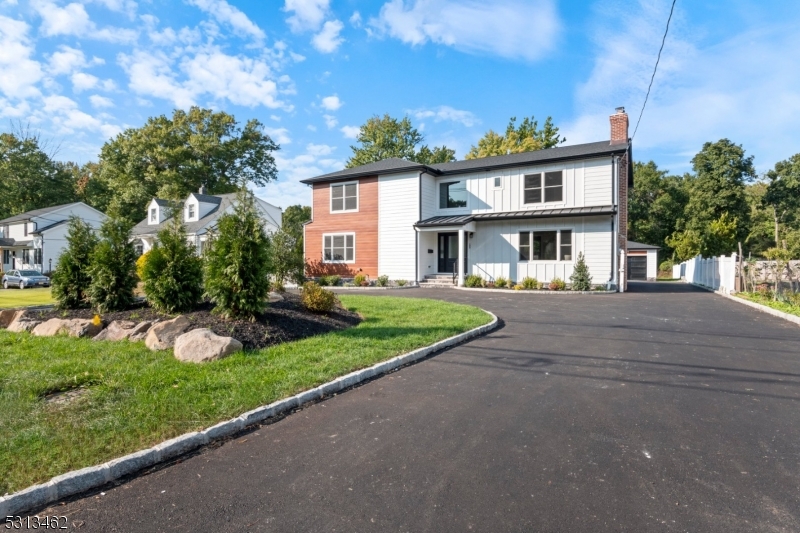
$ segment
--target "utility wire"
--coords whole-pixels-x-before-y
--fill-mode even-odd
[[[654,68],[643,105],[633,134],[632,139],[635,138],[636,133],[649,97],[649,96],[657,70],[665,43],[674,9],[676,0],[673,0],[671,8],[667,22],[665,31]]]

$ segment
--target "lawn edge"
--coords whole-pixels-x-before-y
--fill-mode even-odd
[[[0,497],[0,517],[17,515],[104,485],[110,482],[153,466],[206,445],[216,440],[231,436],[250,426],[289,412],[307,403],[311,403],[414,362],[469,339],[488,333],[499,325],[498,316],[481,308],[491,319],[488,323],[421,348],[394,357],[361,370],[357,370],[311,389],[281,400],[248,411],[237,417],[217,424],[199,432],[191,432],[168,440],[149,448],[119,457],[102,464],[68,472],[52,478],[46,483],[31,486],[20,491]]]
[[[691,285],[724,297],[728,299],[753,308],[760,311],[796,324],[796,325],[800,325],[800,316],[795,315],[788,313],[748,300],[720,290],[716,290],[698,284],[688,283]]]

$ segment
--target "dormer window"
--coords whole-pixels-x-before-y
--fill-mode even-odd
[[[194,204],[188,204],[187,218],[188,220],[192,220],[195,218],[196,214],[196,208]]]
[[[157,223],[158,218],[158,214],[157,209],[155,207],[150,209],[150,224]]]

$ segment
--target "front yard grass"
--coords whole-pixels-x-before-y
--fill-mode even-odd
[[[797,316],[800,316],[800,305],[795,305],[787,302],[777,301],[773,300],[771,296],[753,292],[736,292],[735,296],[787,313]]]
[[[54,303],[51,294],[51,288],[43,288],[25,289],[21,290],[17,288],[4,289],[0,288],[0,309],[2,309],[40,305],[50,304]]]
[[[97,464],[145,448],[187,432],[200,430],[259,406],[314,387],[352,371],[432,343],[489,322],[491,317],[476,307],[431,300],[341,294],[341,304],[365,317],[359,326],[264,349],[239,353],[220,361],[199,365],[177,362],[171,351],[151,352],[142,343],[104,342],[62,337],[43,338],[0,330],[0,494],[16,491],[68,471]],[[44,397],[55,392],[77,389],[86,391],[67,404],[46,401]]]

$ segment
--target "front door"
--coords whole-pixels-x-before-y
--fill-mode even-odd
[[[458,233],[455,232],[451,233],[438,233],[438,273],[453,273],[458,257]]]

